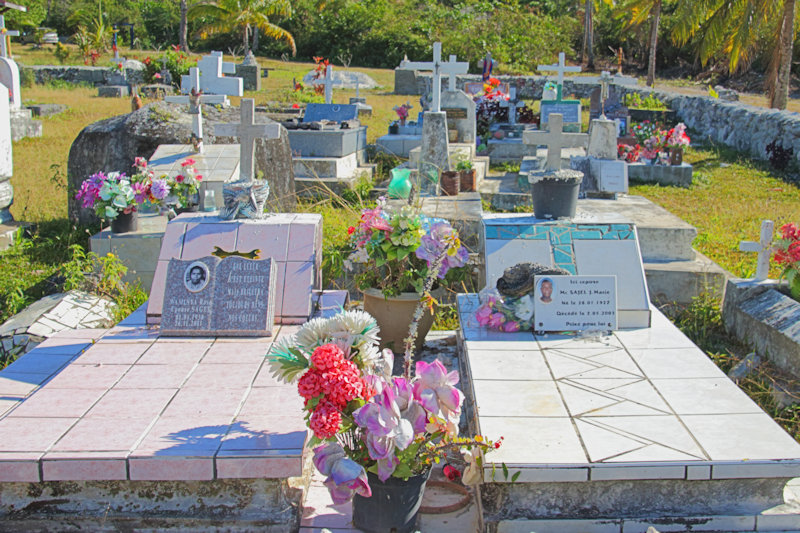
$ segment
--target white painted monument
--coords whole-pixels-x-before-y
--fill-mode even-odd
[[[20,80],[19,68],[14,60],[10,58],[7,46],[6,37],[10,35],[19,35],[19,31],[10,31],[5,29],[5,24],[4,17],[0,14],[0,81],[9,91],[10,102],[13,109],[17,109],[21,107]]]
[[[188,75],[182,76],[182,83],[181,92],[186,88],[185,94],[178,96],[167,96],[163,99],[168,103],[187,105],[191,103],[191,99],[190,95],[192,91],[201,92],[200,69],[196,67],[191,67]],[[226,94],[200,94],[200,103],[205,104],[229,106],[229,101]],[[187,82],[184,87],[184,80]]]
[[[223,60],[221,52],[213,52],[198,61],[197,66],[200,72],[200,88],[204,93],[221,95],[236,96],[243,96],[243,79],[229,76],[224,76],[225,73],[235,73],[235,64],[230,70],[230,63],[226,64]],[[181,77],[181,92],[187,95],[191,90],[193,81],[187,74]]]
[[[450,56],[450,61],[446,62],[442,62],[442,47],[440,42],[435,42],[433,48],[433,62],[412,62],[404,60],[399,67],[403,69],[410,69],[422,71],[432,71],[433,75],[433,83],[432,90],[433,100],[430,112],[441,112],[441,76],[444,75],[466,74],[468,70],[468,63],[464,62],[454,62],[455,56]]]
[[[578,147],[586,147],[588,143],[588,135],[581,133],[565,133],[563,130],[563,117],[559,114],[554,114],[550,116],[549,129],[546,131],[525,131],[523,134],[523,143],[530,145],[547,145],[547,157],[545,167],[546,170],[557,170],[561,168],[561,151],[563,148]]]
[[[243,99],[241,103],[241,122],[237,124],[224,124],[214,126],[214,136],[224,136],[239,137],[240,151],[240,181],[251,181],[255,179],[254,161],[255,140],[259,138],[275,139],[280,137],[281,126],[277,123],[259,124],[254,123],[255,116],[254,99]]]
[[[774,228],[774,222],[770,220],[763,220],[761,226],[759,242],[747,241],[740,242],[739,250],[747,252],[756,252],[758,255],[756,272],[753,279],[756,281],[763,281],[768,279],[769,267],[769,263],[772,252],[772,244]]]

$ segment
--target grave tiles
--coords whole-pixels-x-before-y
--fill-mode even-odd
[[[217,350],[207,339],[202,343],[176,343],[161,339],[145,348],[155,352],[175,346],[201,347],[202,355],[217,353],[200,365],[179,361],[156,365],[143,357],[129,365],[71,365],[57,375],[53,382],[76,370],[124,368],[127,372],[120,380],[105,383],[105,388],[43,388],[0,419],[0,435],[8,431],[22,437],[0,439],[0,480],[36,481],[31,466],[41,461],[45,480],[194,479],[223,479],[228,473],[232,477],[253,477],[248,471],[271,477],[286,477],[300,474],[300,457],[306,432],[287,424],[288,417],[302,422],[301,403],[288,401],[296,396],[294,388],[271,380],[264,357],[268,343],[253,343],[261,352],[261,361],[226,362],[227,372],[216,370],[219,353],[236,344],[221,345]],[[88,358],[111,360],[119,343],[97,343],[85,353]],[[282,404],[295,403],[296,413],[283,412],[277,417],[266,412],[264,406],[270,397]],[[46,423],[54,430],[29,441],[35,453],[19,449],[40,423]],[[132,397],[142,394],[141,385],[169,385],[173,388],[148,388],[148,402],[130,402]],[[143,383],[130,381],[138,369],[152,370]],[[178,459],[183,455],[189,455],[184,473],[179,468],[180,463],[163,462],[164,458]],[[210,385],[220,390],[220,397],[211,402],[206,391]],[[131,421],[122,433],[118,429],[119,419]],[[4,381],[18,374],[3,371],[0,376]],[[153,382],[156,377],[169,378],[170,383]],[[218,475],[213,476],[215,460]],[[276,396],[278,389],[288,389]]]
[[[501,434],[506,438],[498,456],[491,458],[524,469],[520,481],[555,481],[586,480],[590,469],[592,479],[618,479],[685,478],[688,474],[687,466],[699,462],[719,468],[714,478],[792,476],[800,473],[800,447],[727,378],[698,348],[675,348],[682,334],[654,309],[655,335],[664,340],[663,348],[631,349],[618,335],[595,338],[586,342],[574,336],[536,335],[534,341],[511,340],[516,350],[489,350],[488,344],[462,338],[467,365],[471,369],[480,433],[490,435]],[[531,361],[531,354],[542,354],[548,365],[522,379],[504,379],[495,369],[516,367],[523,361]],[[528,388],[541,389],[541,379],[551,374],[563,407],[559,408],[552,396],[532,403],[525,400]],[[458,300],[462,324],[468,324],[476,306],[477,295],[461,295]],[[706,425],[715,417],[722,417],[737,432],[738,440],[725,435],[720,423]],[[682,366],[666,358],[677,352],[688,365],[690,378],[683,375]],[[518,416],[509,416],[502,407],[494,409],[496,402],[517,404]],[[745,435],[747,424],[752,424],[762,432]],[[585,444],[588,455],[581,458],[579,442]],[[659,363],[637,364],[646,357]],[[754,436],[760,436],[755,443],[741,445]],[[492,369],[484,376],[481,371],[490,363]],[[531,423],[537,427],[536,435],[529,434]],[[559,416],[559,409],[566,409],[568,416]],[[665,468],[669,462],[677,462],[674,468]],[[520,439],[516,446],[510,434]],[[739,443],[734,446],[724,443],[735,440]],[[570,441],[576,453],[569,454]],[[632,345],[641,345],[634,336]],[[649,331],[643,329],[619,334]],[[530,446],[533,437],[539,445]],[[655,371],[650,377],[645,369]],[[548,436],[538,440],[543,431]]]

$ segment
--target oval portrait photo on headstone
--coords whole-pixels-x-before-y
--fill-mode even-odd
[[[184,284],[187,290],[191,292],[198,292],[204,289],[208,284],[210,276],[208,266],[204,263],[200,261],[194,261],[186,269],[184,273]]]

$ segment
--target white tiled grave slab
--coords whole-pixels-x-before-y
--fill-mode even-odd
[[[552,221],[538,219],[526,214],[482,214],[487,286],[494,287],[506,268],[522,262],[534,262],[566,269],[574,275],[613,275],[617,277],[618,326],[622,329],[648,326],[650,322],[649,297],[635,224],[615,216],[602,215],[577,221],[560,220]]]
[[[194,260],[213,254],[216,247],[228,252],[234,251],[249,252],[258,248],[261,252],[260,258],[272,257],[275,261],[276,275],[275,324],[301,324],[307,321],[312,311],[311,302],[312,291],[321,287],[322,233],[322,215],[298,213],[278,213],[259,220],[239,220],[225,221],[210,213],[185,213],[170,221],[166,228],[150,294],[147,310],[148,324],[160,323],[168,263],[170,259]]]
[[[239,164],[240,148],[239,144],[227,145],[210,145],[205,145],[202,153],[195,152],[191,145],[160,145],[150,159],[147,166],[159,176],[165,174],[171,177],[184,173],[183,163],[188,159],[195,160],[194,167],[199,175],[203,176],[199,193],[200,204],[201,209],[205,208],[205,190],[214,190],[214,209],[220,209],[223,204],[223,183],[239,180]]]
[[[493,333],[479,328],[473,314],[478,305],[477,295],[459,295],[458,301],[462,330],[464,363],[470,374],[479,431],[492,438],[505,437],[503,445],[490,459],[521,471],[520,481],[564,481],[614,479],[714,479],[800,476],[800,445],[752,401],[656,308],[652,308],[653,326],[583,339],[579,336]]]

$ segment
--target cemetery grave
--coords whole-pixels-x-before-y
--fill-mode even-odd
[[[318,500],[322,479],[309,477],[305,429],[294,390],[273,380],[263,357],[273,343],[313,316],[330,316],[347,303],[346,292],[322,290],[322,216],[291,210],[255,220],[235,219],[245,195],[260,212],[251,181],[258,178],[257,147],[284,134],[281,125],[259,123],[252,100],[243,99],[240,124],[217,124],[202,144],[159,144],[149,162],[156,170],[174,174],[190,155],[206,178],[199,196],[204,213],[187,213],[169,221],[155,213],[144,217],[144,231],[136,235],[101,233],[92,238],[92,249],[102,253],[126,249],[140,278],[148,272],[153,281],[149,302],[114,329],[61,332],[0,373],[0,490],[0,516],[11,528],[35,524],[56,529],[77,522],[89,528],[102,513],[114,527],[225,526],[279,531],[328,527],[348,529],[349,509],[326,509]],[[487,286],[492,287],[505,268],[528,260],[563,268],[578,276],[615,276],[614,328],[574,335],[534,332],[498,333],[479,324],[474,316],[481,302],[475,294],[459,295],[458,364],[470,405],[471,430],[506,437],[495,459],[520,475],[510,484],[487,465],[479,505],[471,507],[471,526],[484,522],[486,531],[594,530],[637,531],[650,525],[663,530],[703,527],[714,530],[767,531],[798,527],[797,509],[785,503],[784,486],[800,472],[800,446],[751,401],[649,302],[661,296],[675,301],[723,284],[727,274],[692,249],[695,228],[639,196],[628,196],[627,166],[615,158],[617,125],[610,116],[593,121],[588,134],[564,132],[562,114],[552,112],[543,131],[524,131],[522,146],[532,146],[525,177],[571,165],[584,173],[584,192],[598,197],[580,200],[572,220],[546,221],[528,215],[484,214],[479,191],[443,198],[434,187],[421,192],[422,210],[452,220],[482,260]],[[347,182],[344,170],[367,145],[366,127],[358,123],[357,105],[309,104],[303,121],[288,131],[297,176],[317,158],[333,159],[332,183]],[[475,156],[474,101],[456,88],[452,72],[447,90],[435,97],[420,134],[421,147],[410,152],[413,165],[453,166],[458,155],[488,169],[488,159]],[[433,80],[459,67],[454,56],[444,63],[436,46],[433,64],[411,64],[414,70],[433,69]],[[776,317],[772,300],[751,305],[766,320]],[[192,134],[203,141],[202,113],[192,116]],[[189,74],[188,89],[201,87],[201,70]],[[129,405],[147,395],[146,407],[134,413]],[[513,380],[503,368],[525,368]],[[563,158],[572,143],[581,157]],[[196,493],[204,494],[204,505],[194,508]],[[428,522],[435,531],[447,531],[441,523]],[[448,143],[451,131],[464,143]],[[226,70],[220,55],[212,63]],[[29,511],[9,517],[22,505]],[[231,137],[237,144],[216,144]],[[157,501],[171,493],[170,504]]]

